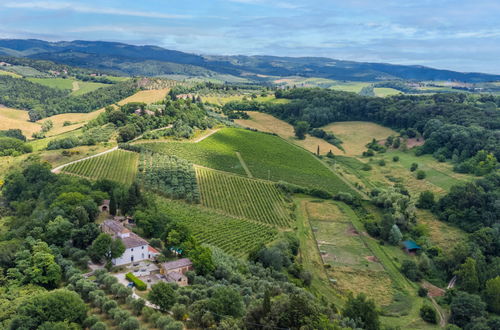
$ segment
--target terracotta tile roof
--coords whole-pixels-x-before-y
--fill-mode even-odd
[[[148,251],[152,253],[159,254],[160,252],[151,246],[148,246]]]
[[[120,238],[123,242],[126,248],[132,248],[141,246],[148,245],[148,242],[139,236],[134,233],[130,233],[129,237],[124,237]]]
[[[178,272],[171,272],[166,275],[167,281],[172,281],[177,282],[182,279],[186,276]]]
[[[192,266],[192,263],[190,259],[186,258],[182,258],[174,261],[168,262],[162,264],[162,268],[167,271],[170,270],[172,270],[184,267]]]
[[[130,231],[119,222],[114,220],[105,220],[103,224],[105,226],[110,229],[110,230],[116,234],[121,233],[126,233]]]

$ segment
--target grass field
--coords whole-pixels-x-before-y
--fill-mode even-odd
[[[68,90],[72,91],[72,95],[82,95],[84,94],[102,87],[108,86],[110,85],[100,83],[79,81],[80,80],[61,78],[27,78],[29,81],[43,85],[49,87],[64,90]]]
[[[278,233],[276,229],[270,226],[256,222],[224,215],[219,212],[201,206],[193,205],[161,198],[158,201],[159,210],[173,220],[178,221],[186,225],[197,239],[198,241],[215,246],[230,254],[241,257],[245,256],[251,251],[262,244],[266,244],[276,239]]]
[[[126,184],[130,184],[134,181],[137,172],[138,154],[121,150],[117,150],[103,155],[78,162],[69,165],[62,170],[63,173],[73,174],[93,179],[108,179]]]
[[[166,89],[152,90],[146,90],[140,91],[135,94],[120,101],[118,104],[123,105],[127,103],[136,102],[143,102],[147,104],[154,103],[163,100],[166,96],[170,89],[171,88],[164,88]]]
[[[343,83],[339,82],[338,83],[331,87],[330,88],[335,90],[342,91],[357,93],[359,93],[361,90],[363,88],[371,85],[371,83],[359,82],[347,82]]]
[[[371,122],[353,121],[349,121],[347,122],[338,122],[322,127],[325,131],[333,133],[343,141],[342,145],[346,152],[342,155],[353,156],[359,156],[367,149],[366,144],[370,142],[374,138],[378,140],[386,138],[391,135],[396,135],[397,133],[391,129]]]
[[[196,167],[197,180],[201,194],[201,200],[202,204],[208,207],[221,210],[230,215],[252,219],[261,222],[279,227],[288,227],[291,223],[291,219],[281,192],[276,188],[275,184],[261,180],[251,179],[235,175],[200,167]]]
[[[354,228],[349,217],[342,208],[331,202],[308,201],[303,204],[307,214],[324,263],[327,267],[327,274],[337,281],[336,286],[343,293],[352,292],[356,294],[364,291],[370,297],[377,300],[380,305],[387,305],[392,301],[393,293],[390,289],[392,285],[391,280],[378,260],[366,246],[360,235]]]
[[[316,153],[319,145],[320,148],[320,154],[325,155],[331,150],[336,153],[341,152],[334,146],[322,139],[307,135],[304,140],[300,140],[295,137],[293,126],[286,122],[268,114],[254,111],[250,111],[246,113],[250,115],[250,119],[245,120],[241,119],[234,121],[239,125],[243,127],[247,127],[264,132],[268,132],[276,134],[286,140],[298,145],[311,152]]]
[[[427,227],[429,236],[432,243],[439,247],[444,251],[448,251],[452,250],[456,246],[465,243],[467,240],[467,234],[463,231],[456,227],[450,225],[437,219],[435,215],[429,211],[417,209],[417,215],[418,223],[423,224]]]
[[[0,130],[15,129],[21,129],[23,133],[27,138],[31,138],[32,134],[41,130],[41,125],[38,123],[29,122],[28,112],[23,110],[11,109],[13,108],[0,107]]]
[[[254,177],[274,181],[281,180],[300,185],[324,189],[331,192],[343,191],[348,192],[354,191],[340,179],[330,170],[315,158],[315,156],[300,148],[292,145],[278,137],[267,134],[232,128],[225,128],[198,143],[169,142],[161,143],[146,143],[141,145],[154,151],[173,154],[199,165],[224,171],[245,175],[245,172],[235,152],[240,153]]]
[[[402,92],[398,90],[391,88],[374,88],[374,90],[375,96],[382,97],[390,96],[400,94],[402,94]]]
[[[75,81],[71,79],[57,78],[27,78],[27,80],[31,81],[31,82],[43,85],[52,88],[60,89],[65,90],[72,90],[73,86],[73,81]]]
[[[1,70],[0,71],[0,75],[6,75],[16,78],[21,78],[22,76],[12,72]]]
[[[37,123],[42,123],[49,120],[53,121],[53,128],[45,135],[48,137],[61,134],[67,132],[72,131],[81,127],[91,120],[97,118],[100,113],[104,112],[104,108],[96,111],[88,113],[69,113],[61,114],[39,120]],[[71,125],[64,126],[64,122],[70,122]]]

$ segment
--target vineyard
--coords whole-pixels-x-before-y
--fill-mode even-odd
[[[281,193],[273,183],[260,180],[250,179],[240,176],[225,173],[201,167],[195,167],[201,194],[201,200],[202,204],[208,207],[221,210],[231,215],[235,216],[244,217],[280,227],[289,227],[291,220],[285,202]]]
[[[277,230],[270,226],[252,221],[223,215],[218,212],[196,205],[192,205],[177,201],[162,199],[158,206],[161,212],[169,217],[186,225],[199,242],[215,246],[232,255],[241,257],[246,255],[251,251],[262,244],[266,244],[277,238]]]
[[[200,197],[196,180],[196,174],[192,164],[187,161],[174,156],[146,152],[142,152],[139,157],[138,174],[138,179],[143,183],[145,187],[173,199],[184,199],[190,202],[199,203]]]
[[[319,188],[333,193],[344,192],[357,194],[334,173],[320,162],[313,154],[299,147],[295,146],[276,136],[242,129],[225,128],[198,143],[173,142],[140,144],[143,148],[158,152],[177,156],[190,161],[195,164],[215,169],[238,174],[245,175],[245,172],[235,152],[239,152],[254,177],[274,181],[284,181],[312,188]]]
[[[117,150],[97,157],[90,158],[79,162],[68,165],[61,171],[64,173],[74,174],[92,179],[107,179],[130,185],[135,179],[137,171],[138,154],[136,153],[121,150]]]

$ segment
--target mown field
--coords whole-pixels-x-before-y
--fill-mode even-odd
[[[323,189],[334,193],[341,191],[355,193],[329,169],[316,159],[314,155],[275,136],[241,129],[225,128],[198,143],[169,142],[161,143],[147,143],[141,144],[146,148],[158,152],[173,154],[199,165],[224,171],[245,175],[245,171],[236,154],[238,151],[254,177],[274,181],[284,181],[304,186]]]
[[[291,223],[290,215],[281,192],[276,187],[274,183],[244,177],[213,170],[201,167],[196,167],[196,172],[198,184],[201,194],[201,201],[204,206],[224,211],[226,213],[234,216],[243,217],[279,227],[288,227]]]
[[[380,88],[375,87],[374,90],[375,96],[382,97],[390,96],[400,94],[402,94],[402,92],[398,90],[391,88]]]
[[[90,92],[99,88],[108,86],[110,85],[100,83],[80,81],[75,79],[57,78],[27,78],[29,81],[53,88],[72,91],[72,95],[82,95],[86,93]]]
[[[319,145],[321,155],[326,155],[330,149],[336,154],[342,152],[336,148],[336,147],[322,139],[311,136],[307,134],[305,140],[300,140],[295,137],[293,126],[286,122],[268,114],[254,111],[250,111],[246,113],[250,116],[250,119],[239,119],[234,122],[241,126],[256,129],[262,132],[268,132],[276,134],[286,140],[298,145],[307,150],[315,154]]]
[[[112,152],[68,165],[62,169],[63,173],[73,174],[97,180],[100,179],[108,179],[126,184],[130,184],[134,181],[137,172],[138,154],[136,153],[121,150],[117,150]]]
[[[20,129],[27,138],[31,138],[32,134],[41,130],[41,125],[38,123],[29,122],[28,112],[23,110],[11,109],[13,108],[0,107],[0,130],[15,129]]]
[[[262,244],[266,244],[276,239],[278,233],[276,229],[271,226],[249,220],[228,216],[202,206],[193,205],[161,198],[158,204],[159,210],[170,218],[185,224],[191,231],[199,242],[215,246],[230,254],[240,257],[244,257],[251,251]]]
[[[384,139],[391,135],[397,135],[397,133],[391,129],[371,122],[353,121],[348,121],[346,122],[338,122],[321,127],[326,131],[333,133],[343,141],[342,145],[345,150],[345,154],[340,152],[341,155],[352,156],[359,156],[367,149],[366,144],[372,141],[373,137],[378,140]]]

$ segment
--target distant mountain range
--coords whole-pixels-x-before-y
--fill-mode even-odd
[[[465,73],[413,65],[399,65],[345,61],[319,57],[236,56],[195,55],[154,46],[137,46],[113,42],[92,41],[50,42],[40,40],[0,39],[0,55],[49,60],[57,63],[105,71],[119,75],[146,76],[159,76],[172,74],[194,76],[205,76],[228,75],[253,80],[268,80],[272,77],[284,77],[295,76],[325,78],[337,80],[362,81],[407,80],[451,80],[465,82],[477,82],[500,81],[500,75],[477,73]]]

